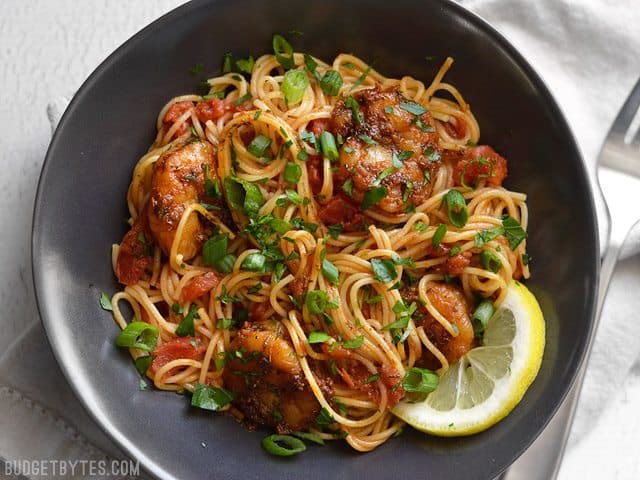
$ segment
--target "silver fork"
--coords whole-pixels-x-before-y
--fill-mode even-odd
[[[571,390],[558,411],[541,435],[504,475],[501,480],[555,480],[558,474],[573,421],[580,392],[583,384],[587,363],[593,344],[611,277],[628,233],[640,219],[636,203],[632,201],[632,193],[640,192],[640,131],[630,132],[631,124],[640,110],[640,81],[639,79],[615,120],[606,138],[598,159],[597,169],[598,183],[606,202],[609,220],[608,245],[602,261],[597,299],[594,332],[587,346],[586,357]]]

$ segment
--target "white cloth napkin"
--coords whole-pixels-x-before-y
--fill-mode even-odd
[[[606,243],[606,217],[595,181],[595,164],[601,145],[614,118],[640,74],[640,3],[636,0],[573,0],[540,0],[533,2],[526,0],[465,0],[463,4],[488,20],[513,43],[544,79],[567,117],[584,155],[598,202],[602,244]],[[640,298],[629,293],[637,291],[640,281],[640,263],[636,257],[640,243],[637,228],[627,240],[623,254],[626,258],[616,272],[597,335],[569,444],[568,459],[579,442],[597,425],[597,420],[619,392],[640,352],[640,322],[634,321],[640,305]],[[575,466],[572,474],[590,475],[589,461],[569,463]],[[640,216],[636,202],[630,202],[629,215]],[[640,478],[640,469],[636,471],[626,478]],[[586,467],[580,473],[580,463]]]
[[[544,78],[568,118],[584,154],[588,168],[593,176],[597,153],[610,124],[640,72],[640,6],[637,0],[608,1],[604,0],[461,0],[462,4],[484,17],[512,42]],[[39,323],[34,323],[0,358],[0,458],[46,458],[73,459],[120,458],[123,454],[86,415],[68,387],[53,358]],[[590,446],[589,437],[603,433],[598,421],[610,411],[623,386],[635,378],[629,372],[640,351],[640,322],[632,321],[640,308],[640,299],[628,294],[640,287],[640,259],[632,255],[635,249],[627,249],[628,258],[616,273],[588,373],[561,479],[604,478],[591,476],[597,469],[590,461],[596,449],[581,448],[580,443]],[[640,463],[612,461],[607,478],[640,479]],[[53,129],[67,103],[67,99],[57,99],[50,104],[47,113]],[[629,431],[630,441],[639,442],[640,435]]]

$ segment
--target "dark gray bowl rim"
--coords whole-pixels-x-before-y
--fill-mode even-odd
[[[172,22],[198,8],[210,0],[194,0],[177,7],[157,19],[132,36],[104,60],[87,78],[74,96],[62,117],[54,133],[45,157],[37,187],[32,222],[31,254],[34,289],[38,310],[48,339],[56,359],[69,385],[88,413],[128,456],[137,460],[146,471],[159,478],[176,478],[146,456],[144,447],[134,444],[98,409],[86,398],[84,392],[87,387],[73,372],[74,365],[65,362],[63,355],[59,352],[58,335],[55,320],[49,313],[48,306],[44,304],[38,292],[41,287],[43,274],[40,259],[40,253],[35,247],[40,234],[38,221],[42,202],[42,193],[51,162],[51,153],[63,136],[68,119],[73,116],[77,106],[81,104],[96,80],[126,52],[156,30]],[[569,134],[568,141],[580,161],[578,167],[584,179],[588,179],[587,170],[580,150],[570,127],[566,119],[546,84],[533,68],[507,39],[479,15],[452,0],[439,0],[457,15],[487,34],[503,48],[541,93],[554,114]],[[571,377],[571,382],[565,385],[559,402],[551,408],[554,415],[575,382],[577,373],[585,360],[587,346],[594,333],[594,323],[596,295],[593,291],[588,306],[588,330],[587,341],[578,346],[579,361],[575,363]],[[588,180],[584,182],[590,202],[585,210],[594,226],[593,237],[596,252],[600,252],[594,198],[591,184]],[[541,428],[536,436],[529,438],[520,450],[515,452],[509,464],[513,463],[531,444],[544,428]],[[599,258],[595,258],[593,268],[595,285],[598,284],[600,269]],[[545,427],[553,416],[549,415],[544,424]]]

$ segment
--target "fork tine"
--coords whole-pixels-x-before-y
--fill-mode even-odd
[[[623,105],[611,128],[611,132],[614,132],[624,136],[629,128],[629,127],[640,107],[640,79],[639,79]]]
[[[635,147],[640,147],[640,128],[638,128],[638,129],[635,133],[635,135],[631,140],[629,144],[630,146]]]

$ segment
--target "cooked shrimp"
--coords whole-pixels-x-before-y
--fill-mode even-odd
[[[458,329],[458,336],[452,336],[427,310],[424,306],[419,306],[418,311],[423,317],[415,320],[418,326],[423,326],[426,334],[430,340],[443,354],[450,364],[454,363],[474,346],[475,336],[470,316],[470,308],[466,299],[460,288],[452,284],[433,282],[427,292],[428,300],[438,311],[444,317]],[[436,369],[440,367],[439,362],[427,351],[420,360],[421,364],[429,368]],[[404,300],[408,302],[417,300],[417,292],[412,291],[403,293]]]
[[[252,324],[245,324],[237,334],[230,346],[232,360],[226,366],[223,375],[225,386],[235,393],[236,397],[234,403],[246,416],[248,421],[255,424],[273,426],[280,433],[307,429],[314,421],[320,410],[320,406],[305,380],[299,361],[291,344],[271,322],[257,322]]]
[[[458,335],[452,338],[436,320],[431,317],[430,325],[425,325],[427,332],[434,330],[434,343],[438,346],[449,362],[453,363],[469,351],[472,347],[475,337],[470,315],[470,307],[461,289],[453,284],[439,283],[433,282],[427,292],[427,296],[432,305],[450,322],[457,327]]]
[[[486,145],[482,145],[467,149],[456,164],[454,169],[453,178],[455,185],[471,187],[477,187],[482,180],[488,185],[496,187],[501,186],[508,173],[507,160],[496,152],[492,147]]]
[[[213,146],[207,142],[197,141],[166,151],[154,165],[149,213],[149,227],[159,246],[168,255],[171,249],[179,222],[187,206],[200,200],[205,191],[205,169],[208,165],[208,175],[214,180],[216,171]],[[199,251],[207,235],[202,222],[195,214],[187,219],[177,252],[183,255],[184,261],[193,258]]]
[[[429,160],[431,152],[437,151],[437,136],[431,115],[420,105],[405,98],[396,91],[382,91],[378,89],[366,89],[354,95],[357,108],[353,101],[340,100],[334,109],[331,126],[334,133],[347,139],[340,153],[340,166],[337,175],[338,184],[352,180],[352,197],[360,203],[368,191],[379,186],[386,188],[386,195],[376,204],[380,209],[389,213],[401,213],[410,203],[417,205],[426,200],[432,191],[430,180],[440,164]]]

